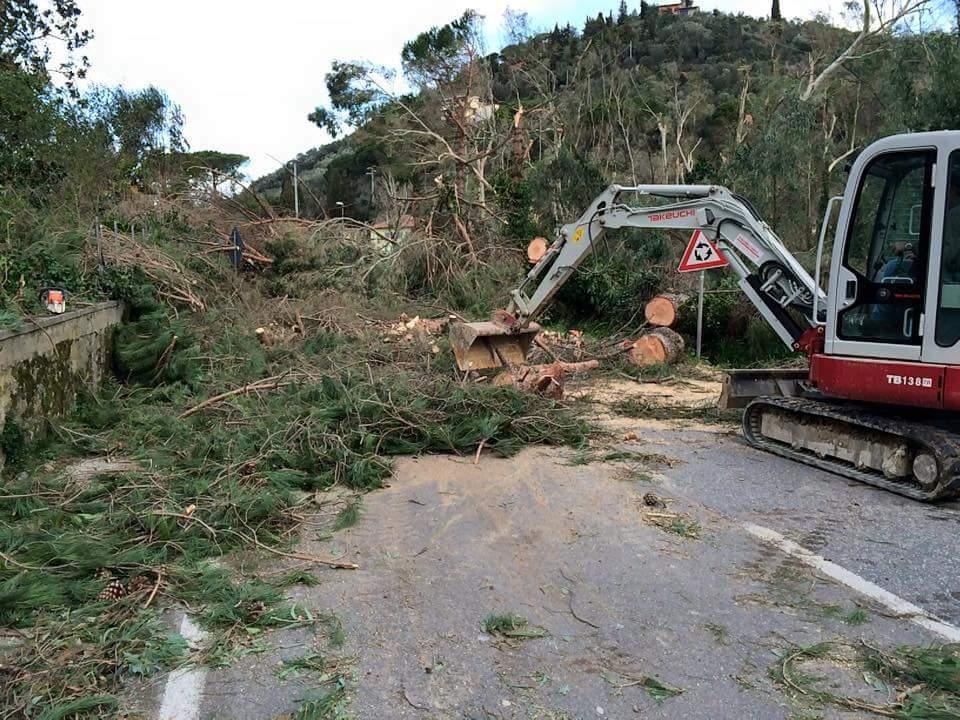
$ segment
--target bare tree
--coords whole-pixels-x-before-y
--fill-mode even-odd
[[[859,12],[860,28],[858,33],[847,47],[834,59],[818,73],[815,72],[818,58],[811,57],[808,81],[801,95],[802,100],[809,101],[822,91],[833,76],[848,62],[878,51],[877,43],[885,35],[895,30],[898,25],[902,24],[919,15],[929,6],[931,0],[862,0],[862,8]]]

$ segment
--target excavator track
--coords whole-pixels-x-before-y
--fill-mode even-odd
[[[746,439],[754,447],[920,501],[931,502],[960,495],[960,434],[947,422],[936,424],[916,422],[891,415],[878,414],[876,408],[823,402],[799,397],[761,397],[752,401],[744,411],[743,428]],[[922,484],[912,476],[890,477],[882,471],[862,466],[769,437],[761,431],[764,416],[772,413],[796,421],[798,429],[805,420],[850,430],[851,435],[876,437],[906,443],[912,453],[932,456],[936,462],[936,476]]]

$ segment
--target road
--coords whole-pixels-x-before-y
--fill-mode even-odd
[[[899,618],[860,591],[871,583],[960,626],[960,504],[925,506],[754,450],[744,444],[734,428],[607,417],[617,450],[640,454],[624,462],[572,464],[572,450],[533,448],[512,459],[428,457],[400,461],[390,488],[366,496],[360,523],[323,539],[305,538],[305,551],[342,554],[360,565],[357,571],[326,571],[318,587],[296,589],[295,598],[313,610],[335,612],[345,624],[347,642],[339,654],[350,662],[349,711],[356,718],[739,718],[862,717],[819,705],[771,680],[771,670],[786,650],[831,639],[885,646],[945,641],[910,618]],[[277,661],[323,647],[323,640],[301,633],[275,635],[266,653],[247,656],[230,668],[207,672],[196,708],[186,718],[275,718],[291,711],[312,679],[277,679]],[[854,587],[837,582],[747,530],[754,525],[771,530],[852,573]],[[510,611],[523,616],[547,636],[523,641],[500,638],[483,632],[482,621],[489,613]],[[815,668],[835,686],[877,704],[890,698],[864,684],[859,670],[841,661]],[[165,688],[163,679],[143,692],[148,715],[158,718]],[[682,691],[672,698],[651,697],[645,677]],[[649,492],[667,503],[666,509],[648,507],[642,499]],[[632,431],[637,440],[619,440]]]

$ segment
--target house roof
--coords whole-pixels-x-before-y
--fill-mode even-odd
[[[371,226],[374,230],[381,231],[390,231],[396,229],[407,230],[415,228],[416,224],[415,218],[412,215],[406,214],[400,217],[399,222],[393,220],[379,221]]]

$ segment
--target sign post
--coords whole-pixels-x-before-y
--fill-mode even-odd
[[[678,272],[699,272],[699,282],[696,349],[698,359],[701,357],[704,295],[705,291],[705,271],[712,268],[725,267],[729,263],[714,243],[700,230],[696,230],[691,237],[682,257]]]
[[[705,271],[699,272],[699,293],[698,304],[697,327],[696,352],[698,360],[701,358],[702,338],[703,309],[704,299],[704,281]]]

